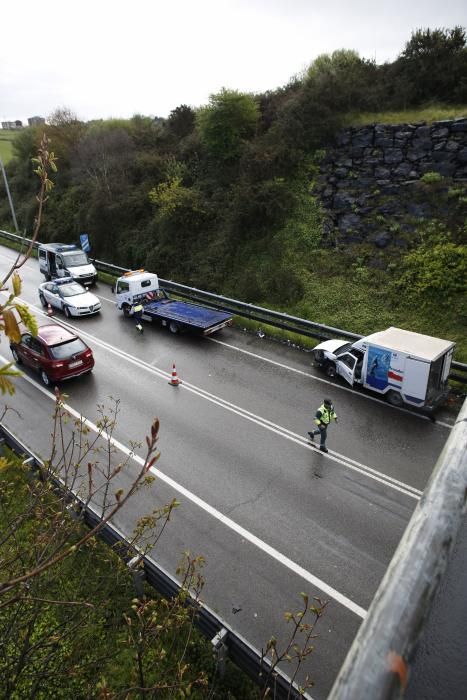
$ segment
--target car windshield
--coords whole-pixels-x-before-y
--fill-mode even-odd
[[[74,253],[68,253],[64,254],[64,256],[67,266],[71,267],[76,266],[85,265],[89,264],[88,260],[84,252],[76,252]]]
[[[80,284],[76,283],[69,283],[71,284],[60,285],[59,290],[61,296],[66,297],[70,297],[86,293],[86,291]]]
[[[349,343],[347,343],[343,345],[335,350],[334,353],[336,356],[340,355],[345,352],[346,352],[351,349],[351,344]]]
[[[50,347],[50,352],[53,358],[58,360],[62,359],[66,359],[76,354],[83,352],[87,347],[81,339],[77,338],[70,341]]]

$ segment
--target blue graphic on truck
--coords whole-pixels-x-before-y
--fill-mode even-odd
[[[369,346],[368,351],[368,358],[366,383],[370,386],[381,391],[385,389],[388,385],[388,372],[390,367],[391,357],[391,353],[385,349],[374,346]]]

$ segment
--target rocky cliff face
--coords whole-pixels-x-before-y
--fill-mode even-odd
[[[391,244],[405,245],[408,233],[424,220],[443,217],[449,204],[449,194],[454,188],[467,186],[467,118],[434,122],[430,126],[424,123],[395,125],[376,124],[359,128],[349,128],[339,134],[334,148],[328,150],[320,165],[320,173],[316,189],[328,216],[326,227],[328,239],[346,243],[372,242],[381,249]],[[426,173],[439,174],[436,197],[426,185],[431,176]]]

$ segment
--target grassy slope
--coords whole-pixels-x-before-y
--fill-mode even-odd
[[[245,300],[276,309],[317,322],[365,335],[392,325],[457,342],[455,360],[467,363],[467,297],[460,294],[454,305],[426,305],[422,308],[405,298],[403,293],[395,293],[391,284],[396,273],[391,274],[385,269],[390,263],[398,270],[398,261],[403,251],[390,247],[379,253],[373,244],[348,245],[345,250],[325,249],[313,252],[304,247],[299,250],[290,238],[283,238],[274,250],[294,251],[288,256],[288,268],[303,284],[303,294],[300,300],[286,306],[271,303],[269,293]],[[356,127],[372,123],[396,124],[430,122],[467,116],[467,105],[449,107],[431,104],[421,109],[392,113],[352,114],[347,117],[347,124]],[[277,259],[270,252],[270,239],[263,241],[262,250],[252,254],[248,247],[238,250],[238,257],[244,262],[244,276],[251,278],[259,271],[260,277],[277,268]],[[383,262],[381,269],[368,267],[368,259],[379,257]],[[382,225],[390,230],[392,225],[400,226],[400,220],[396,222],[387,216]],[[300,337],[292,340],[305,346],[314,345],[313,341]],[[467,197],[467,186],[463,183],[453,183],[452,187],[465,189],[463,200]],[[281,337],[286,335],[278,329],[267,329],[268,333]],[[440,210],[447,205],[440,201],[439,218],[445,222],[446,214]],[[447,206],[454,207],[454,200]],[[435,190],[432,199],[437,197]]]
[[[12,156],[12,142],[17,134],[17,131],[10,130],[0,129],[0,156],[4,164],[8,162]]]
[[[467,116],[467,105],[458,105],[450,106],[431,104],[418,109],[404,110],[396,112],[366,113],[350,113],[347,117],[346,122],[348,126],[361,126],[375,123],[396,125],[406,123],[418,123],[423,122],[430,123],[437,121],[448,119],[462,118]]]

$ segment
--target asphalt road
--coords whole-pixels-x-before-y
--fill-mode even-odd
[[[154,558],[172,573],[185,550],[204,555],[206,583],[203,598],[210,607],[259,650],[273,634],[283,640],[289,630],[282,617],[285,611],[300,608],[300,591],[330,602],[319,625],[315,649],[304,669],[314,677],[313,699],[325,698],[389,562],[448,435],[452,417],[442,415],[436,424],[410,411],[397,409],[318,374],[310,365],[310,353],[243,332],[241,328],[225,329],[212,339],[186,334],[175,336],[158,326],[146,324],[144,336],[137,335],[133,322],[117,311],[109,288],[101,284],[94,289],[103,302],[102,314],[69,322],[58,312],[54,320],[73,326],[93,349],[96,362],[93,374],[62,384],[69,406],[95,422],[97,415],[96,405],[109,402],[108,396],[120,399],[120,415],[114,438],[127,447],[145,437],[153,417],[159,416],[161,427],[156,484],[136,496],[117,524],[128,532],[139,516],[176,497],[182,502],[157,548]],[[49,452],[53,394],[42,386],[37,375],[27,369],[18,381],[16,394],[6,402],[21,413],[8,412],[5,422],[32,450],[46,458]],[[327,456],[306,443],[314,413],[325,397],[332,397],[340,422],[329,429]],[[37,314],[41,324],[49,321],[40,306],[36,287],[43,279],[33,259],[22,268],[23,289],[21,296]],[[6,271],[14,257],[14,252],[0,247],[0,270]],[[182,384],[176,388],[169,385],[173,361]],[[5,359],[12,359],[5,340],[0,352]]]

